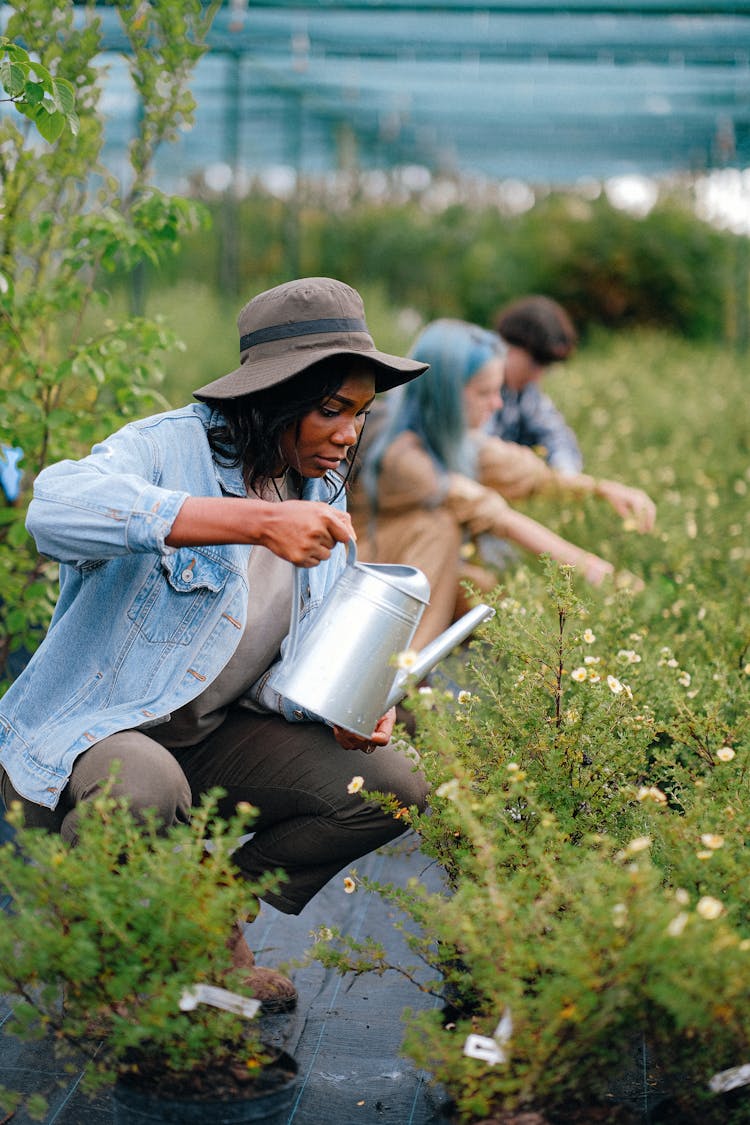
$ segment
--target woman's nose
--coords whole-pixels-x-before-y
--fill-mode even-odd
[[[355,444],[357,440],[360,428],[357,423],[358,419],[340,417],[338,426],[334,438],[335,442],[342,445],[351,446]]]

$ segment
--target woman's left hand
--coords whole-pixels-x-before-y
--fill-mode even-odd
[[[396,718],[396,712],[395,707],[389,710],[378,722],[372,734],[367,738],[358,735],[341,727],[333,726],[333,732],[336,740],[342,748],[349,750],[357,750],[367,753],[371,753],[379,747],[387,745],[391,738]]]
[[[616,481],[602,480],[597,482],[596,493],[608,501],[618,514],[625,520],[632,520],[636,530],[642,533],[649,532],[653,529],[656,516],[656,506],[649,496],[641,489],[631,487]]]

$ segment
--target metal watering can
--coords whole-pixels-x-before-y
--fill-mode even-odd
[[[392,662],[395,655],[408,649],[429,599],[429,582],[420,570],[411,566],[357,562],[354,541],[349,540],[346,568],[324,599],[303,638],[299,636],[298,607],[300,603],[302,576],[299,568],[295,569],[293,602],[287,651],[268,682],[273,688],[304,709],[329,722],[366,738],[371,735],[379,719],[406,694],[407,678],[420,679],[496,611],[483,603],[472,609],[417,654],[415,665],[407,669],[397,669]]]

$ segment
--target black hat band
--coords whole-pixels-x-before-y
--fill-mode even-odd
[[[365,320],[358,318],[323,318],[315,320],[293,322],[286,324],[269,326],[241,336],[240,341],[240,354],[255,346],[269,342],[314,334],[326,333],[357,332],[369,335],[369,330]]]

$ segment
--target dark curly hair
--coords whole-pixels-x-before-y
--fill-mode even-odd
[[[224,466],[241,467],[247,487],[257,491],[267,484],[278,470],[279,463],[282,459],[281,438],[291,425],[295,427],[295,438],[305,416],[337,392],[351,371],[352,357],[344,355],[324,359],[285,381],[261,391],[231,399],[204,399],[210,406],[221,414],[221,421],[208,429],[208,441],[214,456]]]
[[[506,343],[521,348],[530,353],[536,362],[543,366],[566,359],[576,347],[578,337],[572,321],[561,305],[549,297],[538,295],[532,295],[520,299],[502,309],[496,316],[494,328]]]

